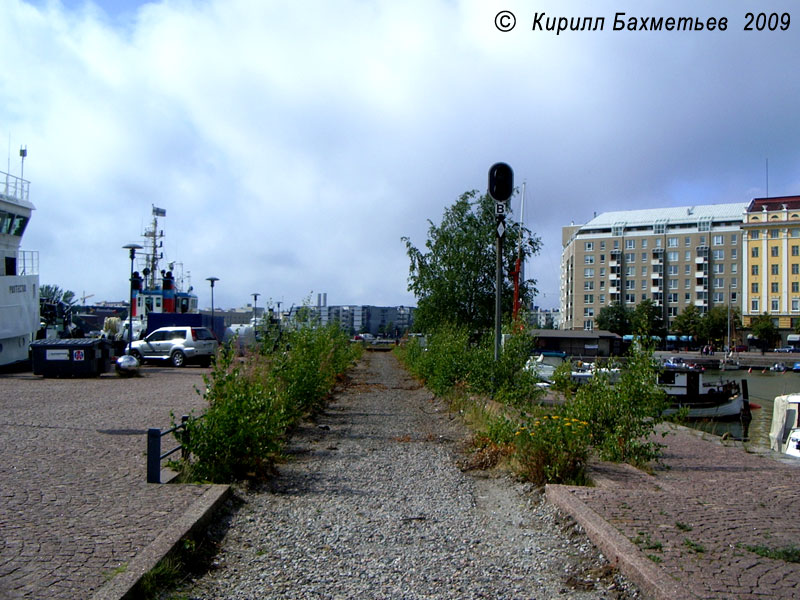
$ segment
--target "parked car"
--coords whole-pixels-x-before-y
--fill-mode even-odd
[[[736,352],[744,352],[748,351],[748,346],[746,345],[736,345],[738,346],[734,346],[733,351]]]
[[[777,348],[773,351],[783,353],[791,353],[796,351],[794,347],[790,346],[786,347]]]
[[[208,366],[216,352],[219,344],[211,331],[204,327],[178,326],[180,327],[164,327],[154,330],[145,339],[133,341],[130,353],[141,362],[151,360],[169,361],[174,367],[183,367],[189,362],[195,362],[203,366]]]

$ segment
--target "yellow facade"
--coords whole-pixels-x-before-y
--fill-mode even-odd
[[[742,225],[744,250],[742,255],[744,277],[747,284],[743,292],[743,325],[749,327],[752,319],[765,313],[769,314],[780,329],[793,329],[800,321],[800,196],[754,199],[749,206]]]

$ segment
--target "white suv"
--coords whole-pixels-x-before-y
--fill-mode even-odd
[[[218,342],[210,330],[204,327],[177,326],[179,327],[164,327],[154,330],[146,338],[133,342],[130,353],[141,362],[148,360],[168,360],[174,367],[183,367],[188,362],[196,362],[203,366],[209,365],[218,348]]]

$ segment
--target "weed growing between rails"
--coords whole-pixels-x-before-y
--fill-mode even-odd
[[[305,327],[289,332],[265,332],[264,342],[242,359],[238,358],[233,347],[222,348],[210,375],[205,377],[206,388],[203,395],[209,404],[203,418],[190,418],[184,431],[176,434],[189,456],[177,465],[186,480],[225,483],[248,478],[261,478],[269,474],[282,449],[288,430],[304,416],[320,409],[339,378],[360,357],[361,347],[351,345],[346,335],[335,324],[324,327]]]
[[[578,388],[572,386],[567,365],[565,373],[556,372],[556,386],[567,400],[563,406],[546,406],[539,403],[543,393],[537,388],[535,378],[524,368],[533,340],[532,336],[522,333],[514,334],[507,342],[502,359],[495,364],[485,340],[472,340],[465,329],[445,328],[427,336],[427,346],[423,348],[416,338],[397,352],[412,373],[423,381],[435,393],[450,400],[451,408],[462,414],[476,433],[474,437],[478,450],[475,465],[488,465],[490,456],[496,460],[505,457],[520,476],[538,485],[549,483],[588,484],[587,462],[593,449],[604,460],[628,462],[641,467],[658,458],[662,446],[651,439],[655,427],[662,421],[661,412],[666,406],[664,393],[657,385],[657,364],[653,359],[652,350],[638,346],[633,348],[618,381],[612,386],[606,374],[600,373],[589,383]],[[500,411],[487,409],[491,401],[501,406]]]

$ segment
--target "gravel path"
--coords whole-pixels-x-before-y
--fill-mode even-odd
[[[313,423],[306,423],[293,435],[287,462],[281,465],[277,476],[261,489],[239,493],[245,504],[225,523],[226,533],[213,568],[184,591],[191,599],[322,598],[410,598],[530,598],[625,599],[640,598],[637,591],[613,572],[585,536],[526,486],[499,474],[464,473],[456,466],[467,432],[430,393],[408,376],[390,353],[368,353],[352,374],[352,381]]]

